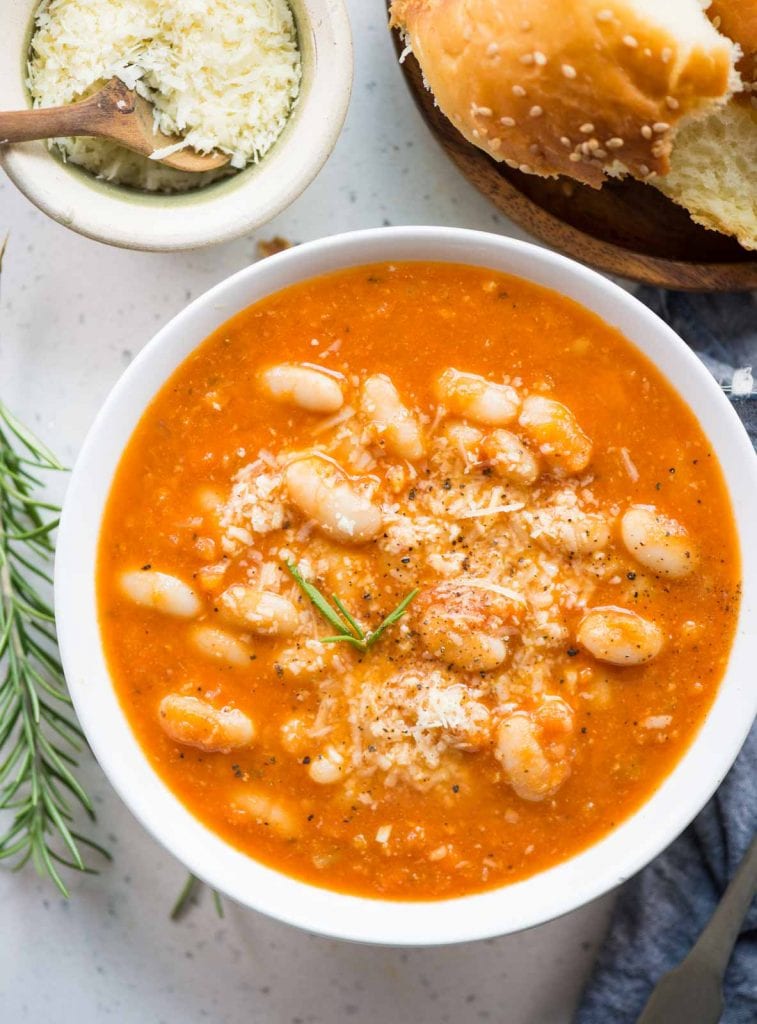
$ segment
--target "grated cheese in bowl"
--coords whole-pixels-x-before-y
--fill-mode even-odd
[[[115,76],[155,105],[156,127],[165,134],[183,136],[184,144],[204,153],[215,149],[231,154],[231,168],[238,169],[259,161],[280,136],[300,92],[301,62],[292,12],[286,0],[45,0],[37,11],[28,64],[28,86],[35,106],[43,107],[77,102]],[[53,140],[64,158],[111,182],[152,191],[181,191],[201,186],[229,172],[229,168],[194,175],[169,168],[107,140],[78,138]]]

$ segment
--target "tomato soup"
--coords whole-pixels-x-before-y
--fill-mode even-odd
[[[147,409],[125,451],[113,483],[100,538],[98,584],[100,624],[110,671],[125,713],[150,763],[185,806],[219,836],[269,866],[317,885],[349,893],[400,899],[435,900],[500,886],[564,861],[611,831],[645,801],[687,750],[713,700],[726,664],[738,614],[740,565],[733,519],[720,468],[694,416],[656,369],[620,333],[565,297],[515,278],[477,267],[418,262],[362,266],[301,283],[251,306],[223,325],[181,364]]]

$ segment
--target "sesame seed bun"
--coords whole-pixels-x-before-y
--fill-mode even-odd
[[[757,0],[714,0],[707,11],[708,16],[716,28],[735,42],[741,47],[744,56],[737,66],[743,81],[743,91],[736,94],[733,99],[743,105],[757,106]]]
[[[682,125],[676,134],[668,173],[649,182],[674,201],[687,209],[693,220],[705,227],[735,236],[746,249],[757,250],[757,0],[714,0],[707,12],[714,26],[741,46],[744,55],[737,65],[743,84],[743,90],[736,93],[726,106],[718,107],[705,117]]]
[[[714,106],[725,102],[740,82],[734,67],[741,53],[732,41],[719,33],[703,12],[699,0],[407,0],[393,0],[392,23],[402,30],[441,109],[469,141],[512,167],[541,176],[565,175],[598,188],[607,175],[630,173],[641,179],[667,174],[675,128],[682,119],[708,113]]]

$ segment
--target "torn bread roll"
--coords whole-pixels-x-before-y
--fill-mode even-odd
[[[740,45],[743,55],[737,66],[742,78],[742,91],[736,93],[728,104],[715,109],[704,118],[686,121],[677,131],[670,157],[670,170],[666,175],[653,178],[650,183],[687,210],[694,221],[710,229],[735,236],[744,247],[751,250],[757,249],[757,0],[714,0],[707,12],[714,25]]]
[[[717,2],[710,21],[700,0],[501,0],[393,0],[392,19],[419,62],[426,82],[442,111],[469,141],[514,169],[546,177],[564,175],[598,188],[607,178],[627,175],[659,185],[668,195],[690,208],[699,222],[737,235],[744,245],[757,245],[756,164],[735,171],[730,161],[730,147],[750,133],[755,115],[748,101],[734,113],[730,98],[745,91],[737,66],[748,67],[748,36],[757,32],[757,0]],[[724,22],[744,39],[741,47],[717,28]],[[699,179],[698,160],[708,163],[706,187]],[[686,129],[681,155],[675,153],[679,131]],[[714,157],[729,167],[712,167]],[[727,109],[726,121],[716,120]]]

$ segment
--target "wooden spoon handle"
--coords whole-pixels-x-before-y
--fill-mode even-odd
[[[0,144],[20,142],[49,138],[76,136],[97,136],[111,133],[108,129],[113,123],[113,98],[101,91],[87,99],[70,105],[8,112],[0,112]],[[133,95],[123,86],[123,95],[117,98],[117,111],[125,114],[134,109]]]

